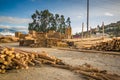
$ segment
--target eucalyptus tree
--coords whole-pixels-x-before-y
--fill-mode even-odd
[[[64,15],[55,14],[55,15],[50,12],[48,11],[50,10],[46,10],[40,11],[36,10],[34,14],[31,15],[32,21],[33,22],[29,23],[29,25],[28,29],[30,30],[34,30],[40,32],[46,32],[50,30],[59,31],[57,32],[65,33],[66,23],[70,25],[71,22],[69,17],[66,22],[65,24],[65,20]]]
[[[70,18],[69,16],[66,21],[67,25],[67,26],[71,27],[71,23]]]
[[[60,31],[61,33],[65,33],[65,29],[66,25],[65,24],[65,20],[64,15],[61,15],[61,19],[60,20],[61,22],[60,27]]]

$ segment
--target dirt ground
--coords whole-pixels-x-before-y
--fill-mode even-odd
[[[63,60],[65,63],[75,66],[81,65],[86,63],[90,64],[94,67],[102,70],[106,70],[110,73],[114,73],[120,75],[120,55],[113,55],[97,53],[88,53],[78,52],[72,51],[60,50],[53,48],[36,48],[20,47],[19,48],[18,43],[7,43],[3,44],[0,44],[0,45],[4,46],[8,46],[17,48],[29,51],[33,51],[38,52],[45,51],[49,54],[57,57]],[[70,71],[62,69],[60,69],[48,66],[43,65],[43,66],[30,67],[28,70],[15,70],[9,71],[9,72],[4,74],[0,74],[0,80],[87,80],[84,77],[84,76],[76,74]]]

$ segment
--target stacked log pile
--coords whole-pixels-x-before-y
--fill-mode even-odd
[[[33,48],[42,47],[48,47],[57,46],[57,42],[58,42],[62,41],[60,39],[52,38],[47,38],[45,39],[38,39],[40,40],[37,39],[36,43],[30,45],[30,47],[35,47]]]
[[[36,38],[36,33],[37,35],[36,31],[32,30],[29,30],[29,34],[33,37],[31,38]]]
[[[45,33],[38,33],[37,35],[37,39],[36,44],[33,44],[32,47],[47,47],[57,46],[57,42],[61,41],[59,40],[61,39],[53,38],[48,38],[47,34]],[[34,45],[35,46],[33,46],[33,45]]]
[[[65,46],[66,48],[67,44],[65,43],[59,43],[61,40],[61,34],[58,32],[53,31],[49,31],[48,33],[39,32],[29,31],[29,34],[20,34],[20,38],[19,45],[22,46],[26,46],[35,47],[33,48],[38,47],[50,47],[55,46],[64,47]]]
[[[94,68],[90,65],[89,64],[85,64],[81,66],[77,66],[77,67],[66,64],[59,59],[53,56],[48,55],[48,54],[43,51],[42,53],[29,52],[18,49],[11,48],[5,47],[0,47],[0,73],[4,73],[9,70],[16,69],[28,69],[30,65],[31,66],[46,64],[51,65],[53,67],[64,69],[65,69],[78,73],[76,74],[80,74],[85,75],[83,76],[89,80],[119,80],[120,78],[120,76],[116,74],[111,74],[106,72],[108,71],[104,70],[100,70],[96,68]]]
[[[114,38],[114,39],[106,42],[102,42],[98,43],[97,44],[90,47],[90,49],[93,49],[101,51],[120,51],[120,39],[116,38]]]
[[[54,37],[54,32],[45,33],[39,32],[36,34],[36,43],[31,44],[30,47],[48,47],[57,46],[57,43],[61,41],[61,39],[57,38],[51,38]],[[49,37],[50,37],[50,38],[49,39]]]
[[[20,37],[20,35],[23,33],[21,32],[15,32],[15,37],[21,38]]]
[[[47,46],[47,42],[46,41],[47,37],[46,33],[39,33],[41,32],[37,33],[36,37],[37,35],[36,40],[35,48],[36,46],[37,44],[37,47],[46,47]]]
[[[55,38],[48,38],[47,41],[47,47],[57,46],[57,42],[60,42],[62,40]]]
[[[29,46],[33,48],[43,47],[47,47],[47,39],[40,39],[35,41],[37,42],[29,45]]]
[[[0,43],[7,43],[12,42],[16,42],[20,39],[12,36],[2,36],[4,37],[0,37]]]
[[[68,44],[65,42],[57,42],[57,47],[68,47]]]
[[[21,34],[19,42],[19,46],[30,46],[30,44],[32,44],[36,43],[36,39],[34,38],[32,34]]]
[[[26,40],[19,40],[19,46],[31,46],[31,44],[37,43],[36,42],[35,38],[34,40],[28,40],[30,39]]]
[[[33,65],[49,64],[61,64],[61,60],[56,58],[56,57],[48,55],[47,53],[43,52],[39,54],[38,53],[30,52],[25,51],[17,49],[5,47],[0,47],[0,73],[4,73],[8,70],[15,69],[28,69],[30,65],[31,65],[35,66]]]

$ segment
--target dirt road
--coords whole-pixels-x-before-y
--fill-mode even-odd
[[[29,51],[36,51],[34,52],[46,51],[48,54],[53,55],[61,59],[66,63],[74,66],[81,65],[86,63],[90,64],[94,67],[98,68],[99,69],[106,70],[110,73],[115,73],[120,75],[120,56],[118,55],[101,54],[97,53],[98,54],[92,53],[87,53],[71,51],[60,50],[49,48],[36,48],[20,47],[19,48],[18,43],[7,43],[5,44],[0,44],[0,45],[13,47]],[[48,66],[44,66],[40,67],[38,66],[36,67],[32,67],[27,70],[13,70],[5,74],[0,74],[0,80],[85,80],[83,76],[82,75],[78,75],[74,73],[67,70],[55,68]]]

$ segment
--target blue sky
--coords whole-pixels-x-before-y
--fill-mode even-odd
[[[13,28],[22,31],[27,31],[28,25],[31,21],[31,16],[35,11],[36,9],[40,11],[46,9],[53,13],[63,14],[66,18],[69,17],[71,18],[71,23],[73,31],[73,33],[77,32],[81,32],[81,26],[83,21],[85,25],[84,31],[85,29],[86,31],[86,0],[0,0],[0,28],[6,27],[9,28]],[[90,0],[90,23],[89,25],[93,28],[95,28],[98,24],[101,25],[104,20],[105,25],[106,24],[110,24],[108,23],[119,21],[120,19],[120,0]]]

